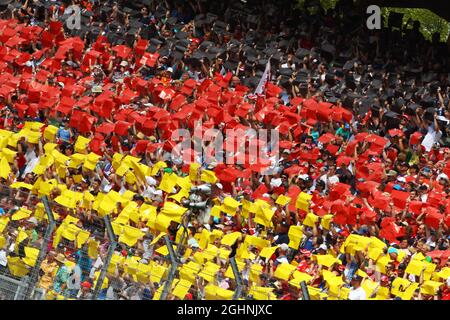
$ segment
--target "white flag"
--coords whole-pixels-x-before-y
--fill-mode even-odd
[[[270,58],[268,62],[267,62],[265,70],[255,91],[255,94],[259,95],[263,93],[266,84],[269,80],[270,72]]]

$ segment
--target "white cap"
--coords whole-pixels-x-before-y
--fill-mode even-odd
[[[326,251],[328,249],[326,245],[325,244],[321,244],[319,247],[319,249],[325,250]]]
[[[403,177],[399,177],[398,176],[397,181],[404,183],[406,183],[406,179]]]
[[[278,179],[271,179],[270,184],[273,187],[277,187],[281,186],[282,182],[282,179],[280,178],[276,178]]]
[[[280,246],[280,248],[282,251],[286,251],[290,248],[289,247],[286,243],[282,243]]]
[[[442,173],[437,176],[437,180],[443,179],[448,180],[449,180],[449,177],[444,173]]]
[[[148,176],[144,177],[146,178],[146,181],[148,184],[153,186],[157,184],[157,181],[152,177]]]
[[[38,225],[38,222],[36,218],[34,217],[32,217],[27,220],[27,221],[34,224],[34,225]]]
[[[172,73],[173,72],[173,68],[172,67],[168,67],[170,68],[167,68],[167,71]]]
[[[128,62],[124,60],[122,62],[121,60],[120,66],[126,67],[127,65],[128,67]]]
[[[219,189],[223,189],[223,185],[220,183],[216,183],[216,185]]]

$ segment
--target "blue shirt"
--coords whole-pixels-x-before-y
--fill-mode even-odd
[[[70,142],[71,134],[69,129],[60,128],[57,133],[57,137],[62,140],[66,142]]]

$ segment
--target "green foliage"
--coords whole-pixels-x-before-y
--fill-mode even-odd
[[[446,41],[449,34],[449,24],[446,20],[441,18],[432,12],[426,9],[404,8],[382,8],[382,12],[384,17],[386,17],[385,22],[387,24],[387,18],[390,12],[398,12],[404,14],[403,21],[403,25],[406,25],[410,19],[415,21],[419,21],[421,25],[421,31],[424,36],[427,40],[431,40],[433,33],[439,32],[441,36],[441,41]]]
[[[447,41],[450,31],[450,23],[440,17],[434,13],[426,9],[406,8],[394,8],[382,7],[382,13],[386,27],[390,12],[398,12],[404,14],[403,23],[405,26],[411,18],[413,21],[419,21],[421,25],[421,31],[424,36],[427,40],[431,40],[432,36],[435,32],[439,32],[441,36],[440,41]],[[337,0],[320,0],[321,7],[327,10],[335,7]],[[297,7],[303,7],[305,0],[294,0],[297,1]]]

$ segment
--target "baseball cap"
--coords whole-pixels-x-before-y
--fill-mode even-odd
[[[398,177],[397,180],[399,182],[406,183],[406,179],[403,177]]]
[[[280,249],[283,251],[285,251],[289,250],[289,246],[285,243],[283,243],[280,245]]]
[[[362,277],[358,275],[354,275],[352,279],[352,281],[362,282],[360,281],[362,281]]]
[[[388,254],[394,253],[398,254],[399,252],[397,251],[399,250],[393,247],[390,247],[388,250]]]
[[[387,176],[393,176],[397,175],[397,172],[393,170],[389,170],[387,174]]]

